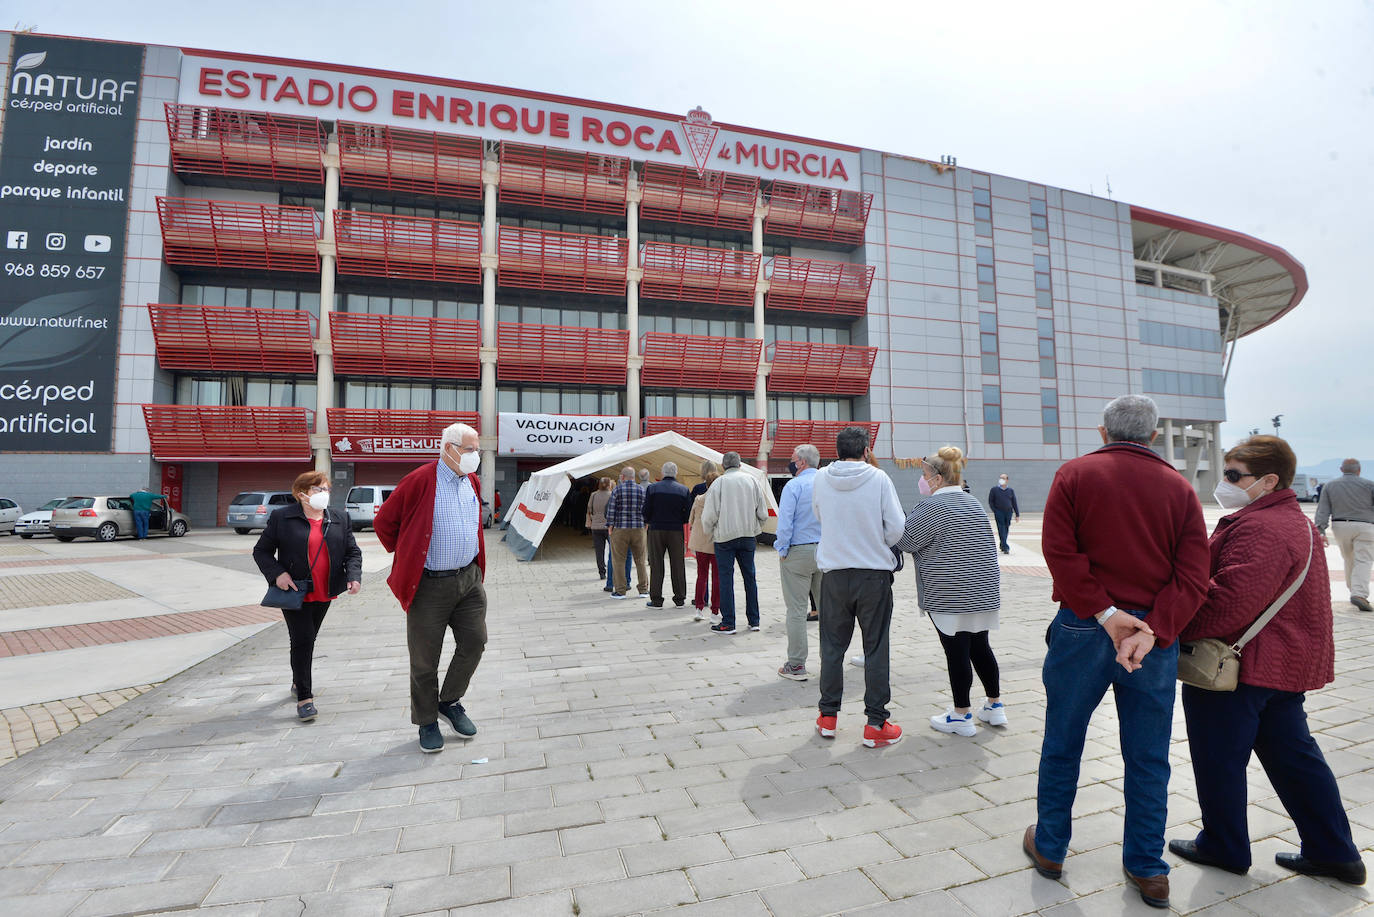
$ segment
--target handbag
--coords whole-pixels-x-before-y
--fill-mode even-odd
[[[295,581],[296,589],[283,589],[275,585],[275,582],[269,582],[265,596],[260,602],[261,606],[290,610],[300,610],[305,597],[312,589],[312,579],[308,577]],[[310,563],[309,569],[313,570],[315,563],[324,547],[329,517],[327,511],[322,529],[320,545]]]
[[[1178,679],[1185,684],[1201,689],[1220,692],[1233,692],[1237,689],[1242,650],[1294,595],[1304,582],[1311,563],[1312,551],[1310,545],[1309,558],[1301,573],[1269,606],[1233,645],[1217,638],[1205,638],[1194,641],[1181,641],[1178,662]]]

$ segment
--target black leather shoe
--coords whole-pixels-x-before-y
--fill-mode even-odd
[[[441,703],[438,708],[440,714],[449,720],[456,732],[461,736],[469,738],[475,735],[477,731],[476,726],[468,716],[460,703]]]
[[[1351,596],[1351,603],[1360,610],[1366,612],[1374,611],[1374,608],[1366,598],[1359,596]]]
[[[1310,860],[1299,854],[1282,852],[1275,855],[1275,861],[1277,865],[1304,875],[1314,876],[1331,877],[1352,885],[1364,885],[1366,880],[1366,868],[1362,860],[1342,863],[1323,863]]]
[[[1243,868],[1232,866],[1200,850],[1194,840],[1169,840],[1168,848],[1171,852],[1185,860],[1201,865],[1218,868],[1240,876],[1248,873],[1248,866]]]
[[[653,608],[663,608],[663,602],[661,601],[656,602],[652,600],[645,602],[646,607]]]

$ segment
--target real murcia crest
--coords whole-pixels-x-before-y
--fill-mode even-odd
[[[688,149],[694,160],[699,176],[703,174],[720,130],[712,124],[710,114],[698,106],[687,114],[685,119],[680,122],[687,142]]]

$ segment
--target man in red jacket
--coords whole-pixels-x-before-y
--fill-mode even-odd
[[[396,555],[387,581],[407,615],[412,722],[418,726],[421,752],[441,752],[444,743],[437,717],[444,716],[464,739],[475,735],[476,728],[460,702],[478,665],[487,641],[484,543],[481,522],[480,483],[475,473],[480,464],[478,432],[465,424],[454,424],[443,430],[439,461],[420,467],[403,478],[375,517],[374,528],[383,547]],[[451,628],[457,646],[440,689],[437,675],[445,631]]]
[[[1022,847],[1041,876],[1058,879],[1069,844],[1071,815],[1089,720],[1110,685],[1119,715],[1125,798],[1123,868],[1147,905],[1168,907],[1168,865],[1162,858],[1170,766],[1168,758],[1177,672],[1177,638],[1206,597],[1210,562],[1206,531],[1198,496],[1175,468],[1148,448],[1156,434],[1157,408],[1147,396],[1125,395],[1107,404],[1099,430],[1106,446],[1065,464],[1056,475],[1045,507],[1041,547],[1053,579],[1053,598],[1061,607],[1047,634],[1048,649],[1042,670],[1047,700],[1037,799],[1037,823],[1025,831]]]

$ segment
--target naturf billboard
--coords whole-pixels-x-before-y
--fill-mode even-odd
[[[0,282],[0,451],[106,452],[111,449],[121,280],[143,46],[14,35],[0,146],[0,238],[4,272]]]

